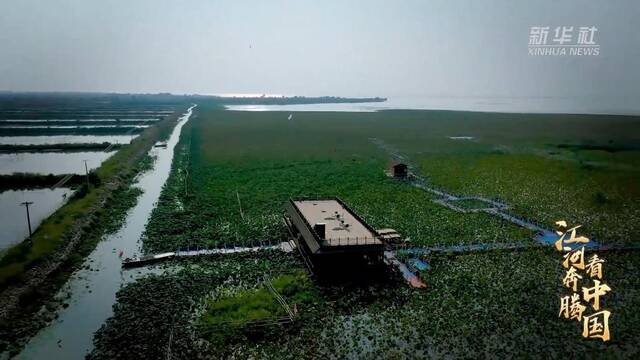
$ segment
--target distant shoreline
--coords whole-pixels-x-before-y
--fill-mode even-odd
[[[294,96],[279,96],[281,97],[267,96],[261,96],[252,97],[224,96],[210,96],[214,99],[217,100],[224,105],[296,105],[327,104],[350,103],[361,103],[386,102],[388,98],[380,97],[375,97],[355,98],[347,97],[325,96],[316,97]]]
[[[87,100],[91,106],[81,106],[70,112],[55,114],[59,116],[74,117],[79,120],[100,118],[100,113],[108,105],[110,109],[121,108],[123,104],[136,103],[144,100],[153,103],[171,103],[208,101],[235,111],[331,111],[368,112],[392,110],[411,111],[455,111],[518,114],[567,114],[640,116],[640,109],[629,105],[624,101],[614,104],[598,102],[598,98],[544,97],[491,96],[487,97],[461,96],[434,96],[380,97],[302,96],[274,94],[232,94],[187,94],[153,93],[63,92],[22,92],[0,91],[0,118],[13,119],[31,119],[30,115],[24,112],[25,107],[31,110],[47,108],[50,103],[69,99],[78,100]],[[162,114],[141,113],[135,114],[123,114],[119,118],[154,116],[165,116]]]

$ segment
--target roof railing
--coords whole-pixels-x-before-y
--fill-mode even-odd
[[[380,243],[379,239],[372,237],[340,237],[336,238],[330,239],[324,239],[320,241],[323,246],[342,246],[365,245],[374,245]]]

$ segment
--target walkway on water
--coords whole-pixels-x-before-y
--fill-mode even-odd
[[[296,247],[290,242],[283,242],[275,245],[267,245],[248,247],[230,247],[214,248],[177,250],[173,252],[169,252],[144,256],[135,256],[132,258],[123,259],[122,264],[122,268],[132,268],[146,265],[158,262],[179,258],[185,258],[201,256],[255,252],[267,250],[278,250],[286,252],[291,252]]]
[[[425,282],[415,273],[410,270],[405,264],[396,258],[395,252],[391,251],[384,251],[384,261],[387,265],[392,266],[398,269],[406,281],[411,287],[416,288],[426,288],[427,286]]]
[[[285,252],[292,252],[296,246],[292,239],[287,242],[283,242],[276,245],[268,245],[249,247],[241,247],[206,249],[184,250],[140,257],[136,257],[132,259],[127,259],[122,262],[122,268],[132,268],[149,265],[155,263],[180,258],[187,258],[192,257],[243,253],[270,250],[277,250]],[[427,287],[423,280],[415,273],[410,270],[406,265],[394,256],[399,251],[384,251],[384,261],[387,265],[396,267],[410,286],[416,288],[423,288]],[[413,248],[400,251],[407,253],[423,254],[430,253],[433,249],[425,248],[420,252],[420,248]]]
[[[397,252],[419,255],[425,255],[433,253],[461,253],[476,252],[502,250],[514,250],[527,249],[546,246],[538,243],[482,243],[480,244],[456,245],[444,246],[422,247],[401,248],[397,249]]]
[[[383,262],[389,266],[398,270],[409,286],[417,289],[429,287],[419,274],[418,270],[426,270],[429,266],[421,256],[440,253],[462,254],[475,252],[496,251],[502,250],[513,251],[548,247],[546,243],[530,241],[529,242],[515,243],[490,243],[425,247],[397,248],[384,251]],[[267,250],[277,250],[291,253],[297,245],[291,240],[275,245],[268,245],[249,247],[241,247],[187,250],[183,250],[138,258],[127,262],[123,262],[123,267],[129,268],[148,265],[152,263],[174,259],[202,256],[256,252]],[[619,251],[640,250],[640,245],[636,245],[624,247],[611,247],[599,246],[588,246],[586,251],[596,250],[601,251],[614,250]],[[413,262],[413,266],[408,266],[397,258],[397,254],[414,256],[408,259],[409,263]]]
[[[484,251],[506,249],[521,249],[534,247],[542,245],[552,245],[560,238],[554,231],[532,220],[516,216],[507,212],[512,206],[499,200],[486,198],[481,196],[458,196],[444,190],[428,185],[426,180],[422,177],[407,156],[391,145],[378,138],[369,138],[371,142],[389,154],[394,161],[406,163],[410,174],[408,182],[412,185],[432,194],[439,196],[441,198],[432,201],[455,211],[464,213],[473,212],[483,212],[510,222],[520,227],[525,228],[536,233],[533,238],[538,244],[516,243],[495,243],[436,247],[416,248],[420,253],[441,252],[451,252],[458,253],[463,252]],[[633,251],[640,250],[640,244],[620,245],[607,245],[601,244],[591,238],[589,243],[585,245],[586,251]],[[466,209],[455,205],[455,201],[468,200],[475,200],[487,203],[488,207],[475,209]]]
[[[208,249],[182,250],[134,258],[128,261],[124,260],[121,265],[126,268],[131,268],[139,266],[143,266],[158,262],[170,260],[178,258],[185,258],[201,256],[232,254],[263,251],[268,250],[277,250],[285,252],[292,252],[296,246],[290,242],[283,242],[276,245],[269,245],[250,247],[239,247]],[[434,253],[462,253],[501,250],[512,250],[525,249],[539,247],[544,247],[542,244],[529,242],[531,243],[491,243],[460,245],[416,247],[405,248],[401,247],[396,248],[392,251],[385,251],[385,252],[405,253],[419,255],[424,255]]]
[[[422,177],[406,155],[402,154],[398,149],[378,138],[370,138],[369,140],[381,149],[385,151],[396,161],[405,163],[409,169],[410,177],[408,182],[414,186],[440,197],[440,199],[432,200],[436,203],[458,212],[484,212],[490,215],[498,217],[510,222],[516,225],[540,234],[534,238],[540,243],[548,245],[555,241],[551,235],[555,234],[553,230],[547,228],[531,220],[515,216],[506,212],[511,206],[501,201],[480,196],[458,196],[444,190],[428,185],[426,180]],[[474,199],[487,203],[488,207],[476,209],[465,209],[455,205],[455,201]],[[592,240],[595,246],[600,246]],[[485,246],[489,246],[492,244],[486,244]],[[494,245],[500,247],[496,244]]]

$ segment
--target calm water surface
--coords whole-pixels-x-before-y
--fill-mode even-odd
[[[34,231],[39,224],[63,204],[64,204],[73,191],[67,188],[58,188],[53,190],[49,189],[12,190],[5,191],[0,193],[0,253],[8,247],[23,240],[28,237],[28,228],[26,218],[26,208],[19,204],[26,201],[33,202],[29,209],[30,210],[31,226]]]
[[[405,97],[390,97],[384,102],[360,103],[312,104],[304,105],[229,105],[225,107],[229,110],[240,111],[329,111],[370,112],[384,110],[442,110],[520,113],[581,113],[604,114],[638,114],[639,110],[633,101],[623,98],[603,98],[599,97],[589,98],[554,97],[471,97],[427,96],[407,96]]]
[[[0,136],[0,144],[9,144],[14,145],[18,144],[31,145],[54,144],[79,143],[106,143],[104,142],[119,144],[129,144],[138,135],[108,135],[104,136],[102,135],[98,136],[92,135],[55,135],[53,136]]]
[[[173,156],[173,150],[179,138],[182,127],[188,120],[191,114],[191,108],[176,126],[167,143],[167,148],[155,148],[150,151],[157,157],[153,169],[141,175],[135,185],[144,190],[135,207],[129,211],[125,223],[117,232],[104,238],[86,260],[84,265],[90,265],[92,270],[82,269],[73,274],[59,294],[71,294],[68,307],[60,310],[58,318],[32,338],[23,351],[16,357],[20,359],[82,359],[92,348],[93,333],[99,329],[104,321],[111,316],[116,293],[120,288],[135,272],[122,270],[119,252],[123,251],[125,258],[139,252],[139,240],[144,230],[149,217],[159,198],[161,190],[169,175]]]
[[[0,154],[0,174],[25,173],[54,174],[85,174],[85,168],[83,160],[87,160],[87,166],[90,171],[100,166],[100,164],[114,154],[115,150],[110,152],[62,152],[14,153]]]

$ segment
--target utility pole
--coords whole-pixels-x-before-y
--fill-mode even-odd
[[[244,221],[244,215],[241,204],[241,200],[240,199],[238,190],[236,190],[237,199],[239,207],[240,214],[243,221]]]
[[[172,317],[171,327],[169,337],[166,353],[166,359],[169,360],[172,358],[171,348],[171,344],[173,339],[174,326],[175,320],[175,314],[173,314]]]
[[[90,186],[89,179],[89,173],[87,163],[88,160],[82,160],[84,163],[86,176],[87,190],[89,189],[89,184]]]
[[[32,235],[32,230],[30,220],[29,205],[33,204],[34,203],[30,201],[26,201],[19,204],[25,206],[26,210],[27,217],[27,221],[29,234],[29,241],[31,241]]]

